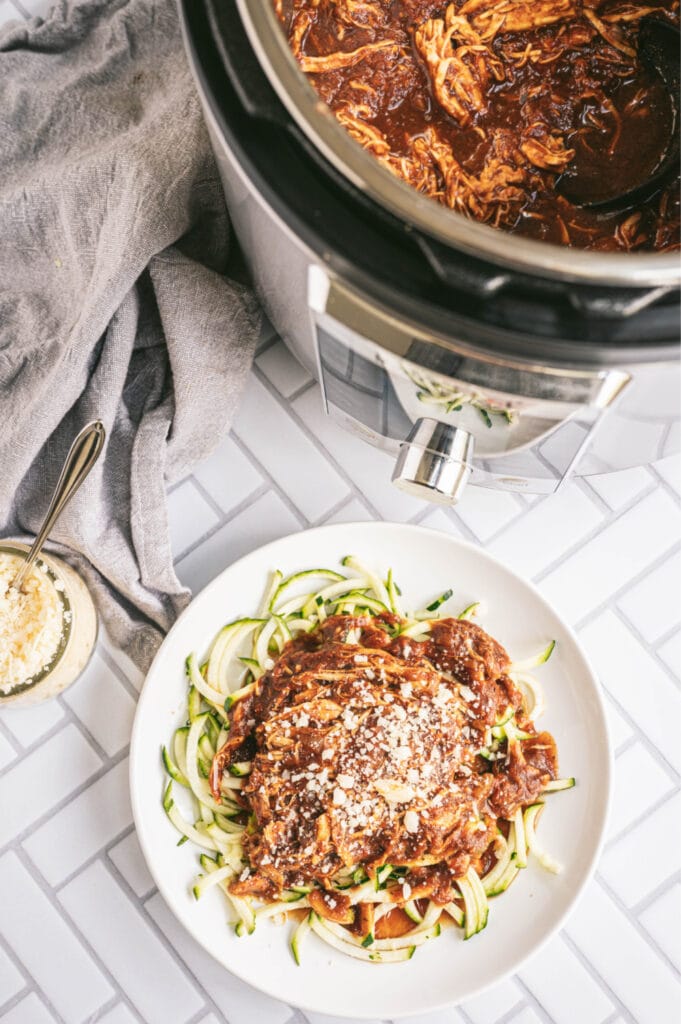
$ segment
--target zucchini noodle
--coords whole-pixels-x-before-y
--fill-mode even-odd
[[[504,892],[532,857],[548,871],[561,868],[536,842],[536,826],[545,794],[571,788],[576,780],[543,776],[538,795],[492,826],[481,819],[473,828],[492,829],[484,852],[451,862],[465,865],[452,881],[449,897],[433,898],[433,891],[420,895],[411,869],[438,863],[437,858],[422,854],[412,863],[346,863],[324,875],[288,883],[275,894],[239,894],[254,870],[247,851],[259,824],[250,801],[248,784],[255,762],[251,759],[221,761],[240,701],[253,701],[267,684],[279,659],[303,641],[336,624],[334,637],[360,652],[352,659],[362,667],[377,650],[362,643],[365,628],[379,626],[407,659],[413,647],[428,642],[439,624],[457,622],[457,629],[483,631],[469,622],[480,610],[479,603],[470,604],[456,617],[441,617],[454,594],[450,588],[411,615],[404,611],[405,599],[390,570],[385,581],[352,555],[342,560],[343,571],[321,568],[291,574],[273,573],[256,616],[237,619],[221,628],[203,662],[193,653],[187,657],[187,719],[162,751],[162,763],[169,778],[163,799],[164,810],[180,836],[178,845],[190,840],[200,852],[201,871],[190,886],[197,901],[216,888],[223,892],[237,936],[252,934],[259,920],[295,920],[290,949],[299,964],[302,945],[312,934],[345,955],[376,964],[408,960],[419,946],[440,935],[442,925],[449,920],[468,940],[487,926],[490,900]],[[546,662],[553,651],[553,642],[536,657],[506,665],[509,692],[519,694],[484,730],[484,742],[473,751],[484,777],[500,773],[511,757],[522,758],[527,743],[540,747],[531,721],[545,710],[541,686],[527,671]],[[413,788],[392,777],[373,782],[394,821],[401,814],[407,842],[418,821]],[[464,710],[472,690],[453,675],[445,675]],[[347,795],[336,786],[333,803],[344,803]],[[401,683],[402,692],[411,695],[412,683]],[[366,668],[367,678],[373,681],[376,673]],[[340,674],[328,669],[329,681]]]

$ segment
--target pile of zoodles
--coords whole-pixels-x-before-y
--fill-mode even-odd
[[[187,659],[187,723],[176,730],[170,747],[162,747],[163,764],[170,778],[163,799],[164,810],[181,836],[178,845],[191,841],[201,852],[201,872],[191,887],[197,900],[216,887],[223,891],[237,935],[251,934],[260,920],[272,918],[282,922],[290,911],[307,911],[297,923],[290,946],[299,964],[302,939],[311,931],[344,954],[374,963],[409,959],[418,946],[439,934],[443,913],[460,926],[466,939],[481,931],[487,923],[489,899],[503,892],[527,865],[530,854],[548,871],[559,872],[560,866],[540,847],[536,835],[537,820],[545,805],[542,799],[519,811],[509,823],[507,836],[497,831],[494,866],[481,878],[472,867],[456,882],[461,898],[442,906],[428,900],[425,909],[411,899],[402,907],[414,925],[406,934],[395,938],[377,938],[372,931],[360,937],[309,909],[310,886],[291,887],[273,904],[233,895],[227,887],[249,867],[242,848],[245,814],[237,796],[251,769],[250,761],[233,764],[222,781],[220,801],[214,799],[209,782],[212,760],[228,738],[230,708],[253,691],[259,678],[271,668],[287,643],[300,634],[315,630],[329,616],[392,613],[400,618],[397,634],[422,640],[453,595],[449,589],[417,613],[407,614],[391,570],[384,580],[350,555],[342,561],[344,572],[318,567],[286,576],[274,571],[256,616],[232,620],[217,634],[203,664],[192,653]],[[370,879],[362,867],[340,872],[332,882],[354,904],[371,903],[374,923],[396,906],[391,889],[400,884],[403,869],[386,864]],[[535,720],[544,711],[543,691],[529,670],[546,662],[554,649],[553,642],[537,656],[512,665],[508,674],[523,693],[527,714]],[[521,736],[511,710],[492,729],[488,755],[493,757],[501,745]],[[573,787],[574,778],[553,780],[545,787],[544,794]],[[175,785],[186,791],[190,815],[183,814],[175,798]],[[480,612],[479,602],[466,607],[457,617],[468,620]],[[345,642],[358,643],[350,630]]]

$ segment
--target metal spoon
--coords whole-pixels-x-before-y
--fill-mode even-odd
[[[106,435],[102,421],[96,420],[85,426],[76,437],[67,456],[42,526],[23,564],[11,585],[19,591],[39,554],[48,535],[62,511],[83,482],[96,462],[102,449]]]
[[[679,166],[679,64],[680,29],[668,21],[654,16],[648,16],[641,19],[638,43],[638,50],[642,63],[657,74],[662,81],[671,99],[672,111],[672,127],[668,146],[647,180],[623,192],[593,198],[593,180],[580,181],[579,174],[564,174],[556,183],[557,190],[575,205],[605,213],[622,211],[645,202],[672,179]]]

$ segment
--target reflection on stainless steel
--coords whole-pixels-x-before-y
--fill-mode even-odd
[[[374,301],[370,302],[360,293],[318,267],[311,267],[309,301],[314,310],[342,328],[341,337],[348,339],[353,336],[360,351],[373,344],[384,353],[383,364],[387,365],[391,354],[448,378],[471,385],[488,394],[495,392],[502,401],[514,395],[549,403],[589,404],[601,408],[607,408],[629,382],[629,373],[601,368],[579,369],[552,362],[547,354],[541,362],[499,354],[463,337],[426,332],[418,323],[406,321]]]
[[[629,382],[628,374],[619,370],[591,370],[523,364],[514,359],[504,359],[492,353],[469,354],[465,342],[457,351],[458,341],[425,334],[417,325],[401,322],[374,303],[370,306],[350,288],[314,268],[310,281],[310,300],[315,316],[318,368],[327,412],[343,426],[378,447],[399,454],[395,484],[431,500],[452,502],[468,480],[481,486],[532,493],[552,493],[571,472],[600,425],[604,410],[617,405]],[[465,471],[421,451],[411,441],[414,423],[420,424],[426,411],[443,430],[475,439],[475,457],[468,451]],[[551,453],[548,457],[539,454],[539,445]]]
[[[459,499],[470,476],[474,445],[473,437],[464,430],[448,426],[434,419],[423,418],[418,420],[402,445],[392,477],[393,481],[398,488],[417,497],[440,504],[454,504]]]
[[[492,416],[499,416],[509,425],[518,417],[510,405],[500,405],[484,397],[480,391],[472,389],[453,381],[441,382],[411,367],[405,362],[403,366],[405,375],[417,386],[416,396],[424,405],[438,409],[443,415],[462,411],[463,407],[468,405],[477,410],[488,428],[492,428]]]

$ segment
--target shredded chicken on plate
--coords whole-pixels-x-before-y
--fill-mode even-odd
[[[213,760],[210,784],[217,800],[226,768],[247,756],[252,760],[252,771],[243,791],[254,819],[242,842],[252,870],[229,886],[233,894],[275,900],[288,885],[314,880],[328,890],[331,906],[322,893],[310,895],[310,904],[323,916],[344,924],[353,921],[348,898],[330,888],[330,880],[339,870],[362,864],[372,872],[385,863],[409,867],[412,898],[429,897],[444,905],[454,899],[453,880],[481,862],[494,843],[499,819],[508,820],[540,794],[557,772],[556,745],[550,733],[538,733],[524,714],[522,695],[506,672],[511,666],[506,650],[476,624],[456,619],[437,620],[425,642],[386,634],[391,616],[376,617],[329,616],[319,630],[290,642],[251,696],[236,705],[227,740]],[[521,716],[523,740],[514,743],[508,761],[487,763],[478,753],[490,728],[511,707]],[[359,645],[346,643],[349,630],[360,633]]]

